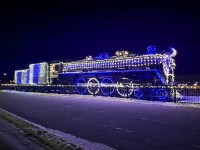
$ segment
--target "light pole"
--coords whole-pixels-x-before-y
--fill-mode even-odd
[[[6,79],[7,73],[2,74],[4,75],[4,81],[6,84]]]

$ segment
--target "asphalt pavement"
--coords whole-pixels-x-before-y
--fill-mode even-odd
[[[185,150],[194,149],[200,149],[200,108],[195,108],[172,106],[168,106],[156,104],[135,103],[129,100],[123,103],[123,99],[113,100],[115,98],[79,96],[70,95],[66,96],[60,95],[43,95],[24,93],[12,93],[0,92],[0,107],[23,118],[46,127],[62,131],[84,139],[104,144],[120,150],[170,149],[187,149]]]
[[[47,150],[46,148],[39,144],[31,140],[19,132],[19,129],[14,126],[6,121],[0,117],[0,150]]]

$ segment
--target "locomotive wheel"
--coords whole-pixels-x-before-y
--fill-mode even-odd
[[[129,87],[130,84],[131,86],[131,83],[129,79],[127,78],[123,78],[121,79],[120,79],[117,86],[117,90],[118,94],[122,96],[122,97],[126,97],[131,95],[133,93],[134,89]]]
[[[164,89],[158,89],[156,92],[156,97],[161,100],[166,100],[168,95],[168,92]]]
[[[45,88],[44,92],[47,93],[49,93],[49,89],[47,88]]]
[[[136,88],[134,91],[134,96],[138,99],[140,99],[143,95],[143,93],[140,88]]]
[[[88,92],[91,94],[97,94],[99,91],[99,81],[95,78],[90,78],[88,81],[87,86]]]
[[[84,94],[86,91],[86,83],[85,79],[81,78],[79,78],[76,82],[76,91],[80,94]]]
[[[114,91],[114,83],[112,79],[108,78],[103,78],[101,82],[100,89],[103,94],[107,96],[110,95],[112,95]]]

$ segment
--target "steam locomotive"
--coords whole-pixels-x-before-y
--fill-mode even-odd
[[[65,86],[70,85],[74,85],[77,93],[83,94],[87,93],[94,94],[100,93],[104,95],[112,95],[114,92],[117,93],[123,97],[130,95],[137,90],[130,87],[134,87],[138,85],[143,85],[147,86],[156,85],[172,85],[174,82],[174,72],[176,64],[174,58],[178,52],[173,48],[169,48],[169,52],[157,53],[155,46],[148,46],[146,54],[134,54],[124,50],[116,52],[114,56],[109,56],[108,53],[103,53],[96,57],[88,56],[84,59],[75,61],[61,62],[45,62],[33,64],[29,64],[29,69],[15,71],[15,81],[16,85],[27,86],[46,86],[61,85]],[[127,92],[127,87],[129,88]]]

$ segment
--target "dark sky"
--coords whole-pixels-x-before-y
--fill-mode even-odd
[[[176,58],[177,66],[175,74],[200,74],[199,60],[200,28],[200,18],[198,14],[200,10],[196,1],[191,0],[187,2],[173,0],[159,1],[143,0],[133,1],[96,1],[78,1],[74,0],[68,3],[52,3],[42,0],[38,3],[34,1],[31,3],[10,2],[6,4],[0,3],[0,78],[5,71],[13,79],[14,70],[19,69],[26,69],[30,63],[34,63],[46,61],[69,59],[73,60],[82,59],[89,55],[96,56],[103,52],[107,52],[112,55],[118,50],[124,49],[136,53],[145,53],[147,45],[155,45],[158,50],[168,50],[169,47],[177,48],[178,54]]]

